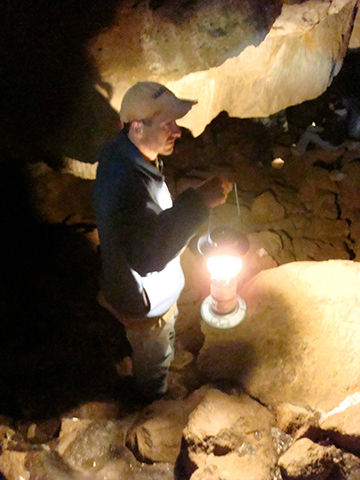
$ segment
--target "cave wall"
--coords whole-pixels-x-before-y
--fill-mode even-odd
[[[266,117],[288,107],[319,96],[325,91],[341,68],[349,43],[356,14],[357,0],[328,2],[317,1],[295,2],[279,2],[268,0],[264,2],[251,1],[233,2],[158,2],[157,8],[152,8],[153,2],[139,2],[127,1],[118,9],[114,25],[93,39],[90,45],[90,53],[94,58],[100,74],[99,88],[109,99],[114,109],[118,110],[124,92],[137,80],[151,80],[165,83],[177,94],[185,98],[197,99],[200,103],[179,123],[190,129],[195,136],[199,135],[217,114],[225,109],[231,116],[243,118],[254,117]]]
[[[356,21],[357,0],[309,1],[251,0],[232,1],[196,0],[113,0],[105,3],[98,0],[65,1],[55,0],[50,3],[42,0],[35,3],[23,0],[0,6],[2,35],[1,42],[2,92],[0,132],[2,136],[2,149],[8,154],[34,162],[42,160],[54,165],[64,156],[85,162],[94,163],[102,146],[118,129],[118,114],[121,98],[126,89],[137,80],[153,80],[163,82],[183,97],[199,99],[199,103],[181,123],[196,136],[223,110],[237,117],[265,117],[292,105],[317,97],[326,89],[340,69],[347,49],[358,47],[358,29]]]

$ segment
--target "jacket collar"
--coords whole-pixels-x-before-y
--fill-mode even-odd
[[[151,162],[147,161],[145,157],[131,141],[128,137],[124,132],[119,132],[118,139],[122,149],[128,154],[127,156],[143,171],[162,180],[164,177],[161,171],[162,166],[162,162],[160,159],[158,163],[160,168],[160,169],[156,167],[156,162]]]

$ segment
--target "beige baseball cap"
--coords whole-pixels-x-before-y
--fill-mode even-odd
[[[171,91],[164,86],[155,82],[145,81],[143,82],[138,82],[129,89],[125,94],[122,101],[120,113],[120,120],[124,123],[129,123],[135,120],[147,119],[160,114],[165,118],[171,120],[175,120],[180,118],[187,114],[188,112],[197,101],[177,98]]]

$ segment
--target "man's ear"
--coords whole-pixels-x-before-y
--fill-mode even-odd
[[[141,139],[143,135],[143,130],[144,126],[142,122],[140,121],[132,121],[130,127],[131,132],[132,132],[135,137]]]

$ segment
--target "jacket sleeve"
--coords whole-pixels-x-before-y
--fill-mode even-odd
[[[126,233],[127,215],[131,215],[130,210],[125,206],[126,184],[122,179],[126,177],[131,185],[131,174],[122,167],[104,162],[98,169],[98,176],[95,186],[93,198],[100,241],[102,264],[102,271],[100,281],[100,288],[106,300],[118,311],[129,317],[145,317],[149,310],[149,304],[144,296],[144,292],[137,281],[127,262],[126,245]]]
[[[172,207],[161,212],[147,193],[143,192],[142,199],[142,205],[138,205],[134,212],[132,225],[129,232],[131,240],[128,244],[127,253],[129,265],[142,276],[155,271],[160,271],[174,258],[180,253],[203,222],[208,218],[209,210],[194,189],[189,188],[175,199]]]

